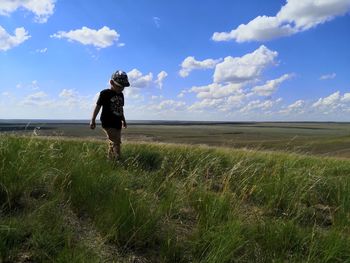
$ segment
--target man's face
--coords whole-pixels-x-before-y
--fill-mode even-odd
[[[111,79],[110,83],[113,87],[113,89],[117,92],[121,92],[125,89],[124,88],[123,86],[119,85],[112,80]]]

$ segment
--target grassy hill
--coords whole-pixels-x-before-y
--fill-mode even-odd
[[[123,160],[117,164],[106,161],[106,144],[95,141],[71,140],[51,140],[23,137],[0,136],[0,262],[257,262],[350,262],[350,161],[275,152],[265,152],[180,145],[137,143],[123,144]]]

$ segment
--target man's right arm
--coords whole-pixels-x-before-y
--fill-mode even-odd
[[[96,127],[96,123],[95,121],[98,114],[101,108],[101,105],[96,104],[95,108],[93,112],[92,118],[90,124],[90,128],[93,129]]]

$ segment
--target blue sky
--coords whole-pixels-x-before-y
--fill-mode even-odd
[[[124,91],[126,99],[125,112],[126,118],[132,120],[163,120],[270,121],[350,121],[350,30],[350,0],[274,0],[262,1],[256,0],[236,1],[228,0],[216,1],[212,0],[198,1],[192,0],[166,1],[156,0],[90,1],[74,0],[0,0],[0,119],[89,119],[99,92],[108,86],[109,78],[114,71],[120,69],[128,73],[131,86]]]

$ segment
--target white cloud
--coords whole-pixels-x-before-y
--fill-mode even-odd
[[[19,45],[31,37],[28,33],[23,27],[19,28],[16,28],[13,35],[8,34],[5,29],[1,26],[0,27],[0,51],[6,51]]]
[[[224,85],[216,83],[213,83],[206,86],[198,86],[200,87],[195,86],[191,88],[188,92],[191,92],[196,93],[198,98],[203,99],[214,99],[226,97],[236,93],[241,93],[242,84],[235,84],[235,83]]]
[[[39,92],[34,93],[27,96],[20,102],[20,105],[25,105],[40,106],[47,105],[51,103],[51,101],[47,100],[48,95],[44,92],[43,91],[39,91]]]
[[[163,83],[164,79],[168,76],[167,72],[163,71],[161,71],[157,76],[157,80],[155,82],[159,87],[161,90],[163,86]]]
[[[267,81],[264,85],[258,86],[256,86],[252,89],[254,93],[255,93],[261,96],[269,96],[273,94],[279,87],[284,81],[289,79],[294,75],[290,74],[284,74],[284,75],[277,79]]]
[[[327,108],[334,109],[338,107],[339,106],[339,102],[341,98],[340,92],[338,91],[324,98],[321,98],[316,102],[312,105],[312,107],[323,108]]]
[[[305,104],[305,101],[303,100],[297,100],[297,101],[291,104],[286,108],[291,109],[298,109],[302,108]]]
[[[11,96],[7,98],[2,98],[0,93],[0,107],[4,106],[4,110],[0,110],[0,115],[4,118],[28,118],[35,119],[33,118],[64,119],[86,119],[91,117],[91,114],[96,103],[99,93],[94,96],[94,94],[88,95],[83,95],[73,89],[64,89],[56,93],[50,94],[44,91],[34,92],[23,95],[26,91],[10,94]]]
[[[240,112],[245,114],[250,112],[259,110],[260,111],[264,111],[268,110],[272,108],[281,102],[283,100],[280,98],[276,100],[270,100],[262,101],[258,100],[250,101],[247,105],[240,109],[239,113]]]
[[[25,9],[35,14],[36,15],[35,20],[40,23],[45,23],[49,17],[53,14],[56,0],[1,0],[0,3],[0,15],[11,15],[9,14],[19,9]]]
[[[303,114],[305,112],[306,102],[303,100],[298,100],[293,103],[289,105],[284,109],[281,110],[280,113],[285,114]]]
[[[279,53],[270,50],[264,46],[260,46],[258,49],[241,57],[226,57],[223,62],[216,65],[213,78],[214,82],[208,85],[200,86],[194,86],[187,90],[182,90],[178,96],[180,99],[187,93],[195,93],[198,100],[188,107],[190,111],[198,111],[203,112],[204,110],[214,112],[225,112],[230,115],[232,111],[239,112],[238,115],[242,113],[260,109],[266,110],[278,104],[281,100],[257,101],[249,102],[250,98],[258,93],[270,94],[277,89],[281,83],[292,76],[292,74],[286,74],[277,79],[266,82],[266,84],[258,88],[253,92],[247,92],[251,84],[259,80],[263,71],[270,65],[276,64],[275,59]],[[244,105],[242,112],[237,110]]]
[[[194,103],[190,106],[188,108],[189,111],[201,111],[205,109],[215,109],[222,105],[224,103],[224,99],[204,99],[200,101],[198,101]]]
[[[51,35],[52,38],[56,38],[60,39],[62,38],[66,38],[70,41],[75,41],[80,43],[84,45],[92,45],[98,48],[105,48],[111,46],[119,40],[119,34],[114,30],[106,26],[105,26],[98,30],[91,29],[87,27],[82,27],[81,29],[73,30],[68,32],[60,31],[58,33]]]
[[[143,88],[149,86],[153,81],[153,75],[151,72],[146,75],[144,75],[137,69],[133,69],[127,73],[129,80],[131,86],[135,88]]]
[[[37,80],[33,80],[29,86],[29,88],[31,88],[33,90],[38,90],[40,88]]]
[[[45,92],[41,91],[36,93],[35,93],[27,96],[26,98],[30,100],[41,100],[47,97],[47,94]]]
[[[228,97],[226,101],[228,106],[231,108],[233,107],[234,108],[238,107],[242,104],[244,100],[248,98],[247,94],[239,93],[240,94],[233,95]]]
[[[350,93],[345,93],[341,99],[341,101],[345,103],[349,103],[350,101]]]
[[[16,84],[16,88],[19,89],[23,89],[36,90],[40,89],[40,88],[39,84],[37,80],[34,80],[29,83],[20,83]]]
[[[50,96],[46,93],[42,91],[31,94],[27,96],[21,101],[19,102],[18,106],[26,106],[33,107],[32,109],[39,111],[42,109],[47,108],[54,109],[49,111],[53,113],[51,114],[62,113],[63,115],[67,114],[67,110],[76,112],[83,111],[88,111],[92,110],[93,106],[96,102],[99,94],[97,93],[95,97],[91,96],[83,96],[74,90],[72,89],[64,89],[58,93],[58,96]],[[75,116],[70,116],[73,118]]]
[[[186,90],[181,90],[179,94],[176,96],[179,98],[183,98],[184,97],[187,92],[188,94],[188,91]]]
[[[350,10],[350,0],[302,0],[304,1],[296,0],[289,0],[286,5],[283,6],[277,15],[277,17],[281,22],[281,23],[285,22],[294,23],[296,28],[301,31],[309,29],[323,23],[331,20],[337,16],[343,15]]]
[[[206,59],[202,61],[198,61],[192,56],[188,56],[190,57],[185,58],[181,65],[181,69],[179,72],[180,76],[183,77],[187,77],[192,70],[199,69],[208,69],[213,68],[223,59]]]
[[[139,88],[129,87],[128,87],[124,89],[124,94],[127,99],[139,100],[143,100],[144,98],[141,94],[141,92]]]
[[[154,87],[156,84],[160,89],[163,87],[163,83],[164,79],[168,76],[167,72],[163,71],[162,71],[157,75],[157,79],[155,81],[153,78],[153,73],[151,72],[147,73],[149,74],[144,74],[136,68],[126,73],[127,74],[129,79],[130,85],[131,86],[124,89],[124,93],[128,99],[138,99],[136,100],[144,99],[144,96],[142,94],[145,88]]]
[[[330,74],[326,74],[321,76],[320,79],[321,80],[334,79],[336,77],[336,73],[332,73]]]
[[[152,95],[151,98],[151,100],[154,100],[163,99],[163,96],[162,95],[156,96],[157,95]]]
[[[59,97],[64,98],[73,98],[75,97],[77,93],[72,89],[64,89],[59,93]]]
[[[171,99],[169,100],[165,100],[160,102],[156,107],[159,110],[168,110],[179,111],[184,110],[184,108],[186,104],[185,102],[172,100]]]
[[[334,116],[338,117],[343,113],[347,113],[347,115],[350,111],[350,93],[344,93],[343,95],[338,91],[337,91],[324,98],[320,98],[315,102],[311,105],[311,109],[317,112],[317,113],[328,114],[332,114],[330,113],[337,114]]]
[[[287,2],[275,16],[258,16],[246,24],[241,24],[235,29],[229,32],[215,32],[211,38],[215,41],[223,41],[236,40],[237,42],[256,41],[265,41],[280,37],[287,36],[304,31],[331,20],[335,17],[346,14],[350,9],[350,0],[287,0]]]
[[[248,81],[256,80],[267,66],[271,65],[275,63],[275,59],[278,54],[276,51],[271,51],[263,45],[251,53],[249,53],[241,57],[233,57],[229,56],[224,59],[224,61],[216,65],[214,76],[214,82],[221,82],[240,83]]]
[[[153,21],[157,28],[160,28],[160,18],[158,17],[153,17]]]
[[[42,48],[44,49],[37,49],[36,52],[39,53],[46,53],[48,49],[46,48]]]
[[[55,101],[55,107],[64,107],[72,109],[76,108],[79,109],[91,109],[92,105],[96,103],[99,93],[95,95],[91,101],[91,96],[83,96],[73,89],[63,89],[59,94],[57,99]]]
[[[230,32],[215,32],[212,37],[213,40],[218,41],[227,41],[235,39],[239,43],[253,40],[264,41],[279,37],[286,36],[290,35],[296,32],[289,24],[281,25],[276,17],[258,16],[247,24],[243,24],[239,25],[237,29],[235,29]]]

